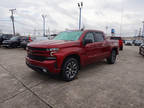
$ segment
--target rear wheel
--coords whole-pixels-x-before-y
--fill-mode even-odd
[[[63,80],[68,81],[73,81],[71,80],[75,79],[76,75],[77,75],[80,68],[79,69],[79,65],[78,60],[77,60],[74,58],[69,58],[65,60],[62,68],[62,76]]]
[[[114,50],[113,49],[109,58],[107,58],[107,62],[110,64],[114,64],[116,60],[116,51]]]

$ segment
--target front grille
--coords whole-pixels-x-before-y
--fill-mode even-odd
[[[44,56],[40,56],[28,54],[28,57],[33,60],[42,61],[46,60],[46,57]]]
[[[34,50],[39,51],[46,51],[46,48],[40,48],[28,47],[28,49],[34,51]]]
[[[1,45],[5,46],[9,45],[9,43],[4,43]]]

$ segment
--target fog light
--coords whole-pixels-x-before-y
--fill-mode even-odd
[[[48,57],[45,59],[50,60],[56,60],[56,57]]]
[[[46,73],[47,73],[47,70],[46,69],[42,69],[43,72]]]

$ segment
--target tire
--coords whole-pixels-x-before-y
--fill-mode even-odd
[[[78,73],[80,69],[80,67],[77,59],[73,58],[67,58],[64,62],[63,66],[62,67],[62,76],[63,80],[67,81],[71,81],[74,80]]]
[[[109,58],[107,58],[107,63],[110,64],[114,64],[116,60],[116,55],[117,57],[116,53],[115,49],[114,51],[113,49]]]
[[[120,47],[121,52],[123,49],[123,47]]]
[[[11,47],[13,48],[17,48],[17,45],[16,44],[12,44]]]

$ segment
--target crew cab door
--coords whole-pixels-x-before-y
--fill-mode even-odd
[[[94,32],[94,36],[95,42],[94,41],[95,45],[95,60],[105,59],[103,58],[105,58],[105,56],[106,58],[109,53],[109,47],[107,43],[104,38],[104,34],[101,32]]]
[[[93,32],[88,32],[87,34],[86,32],[85,38],[84,36],[83,41],[87,40],[88,39],[92,40],[92,43],[89,43],[84,46],[86,58],[88,59],[85,60],[86,64],[89,64],[93,62],[95,57],[94,58],[95,52],[95,47],[94,40],[94,36]]]

